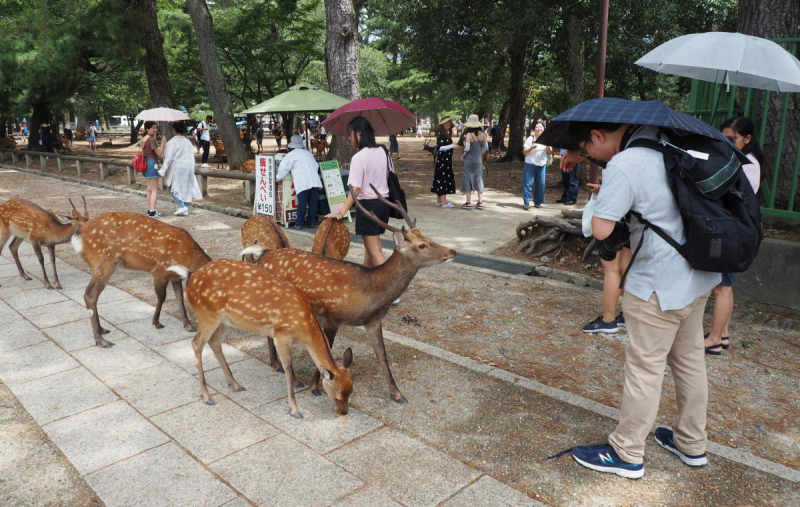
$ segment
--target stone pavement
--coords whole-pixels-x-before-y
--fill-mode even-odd
[[[232,393],[211,351],[206,347],[204,364],[216,406],[207,406],[200,401],[190,337],[177,318],[162,314],[163,330],[155,330],[150,323],[153,307],[131,295],[110,285],[103,293],[98,310],[116,346],[105,350],[95,346],[81,294],[90,276],[62,262],[57,266],[64,290],[45,290],[37,275],[38,263],[27,242],[20,249],[23,265],[34,280],[22,281],[7,249],[0,259],[0,377],[35,420],[107,506],[224,506],[267,505],[292,506],[533,506],[542,504],[416,438],[352,408],[346,417],[334,418],[329,398],[312,396],[306,389],[297,395],[304,420],[289,417],[284,377],[257,359],[226,345],[222,345],[236,378],[248,391]]]

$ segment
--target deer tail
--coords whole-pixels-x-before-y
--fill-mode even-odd
[[[248,255],[252,255],[254,258],[254,262],[257,263],[260,258],[268,249],[258,245],[254,245],[246,248],[240,252],[239,256],[243,258]]]
[[[181,279],[188,281],[192,273],[192,272],[182,265],[177,264],[167,268],[167,271],[171,271],[181,277]]]
[[[75,232],[72,237],[71,240],[71,244],[74,250],[79,254],[82,252],[83,248],[83,243],[82,239],[79,234],[79,232]]]

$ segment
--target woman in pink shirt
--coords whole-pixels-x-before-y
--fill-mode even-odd
[[[329,214],[325,217],[340,220],[354,204],[354,194],[365,209],[372,212],[386,224],[389,220],[389,207],[381,201],[372,189],[373,185],[381,196],[389,198],[389,190],[387,180],[389,171],[394,171],[386,148],[376,143],[374,130],[366,117],[356,117],[347,125],[350,144],[357,149],[357,153],[352,157],[348,182],[353,188],[339,212]],[[357,209],[355,232],[362,237],[365,250],[363,264],[368,267],[378,266],[385,262],[380,239],[385,230]]]

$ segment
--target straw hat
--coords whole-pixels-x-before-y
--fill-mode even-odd
[[[287,147],[293,149],[303,149],[305,148],[302,137],[299,135],[292,135],[291,139]]]
[[[442,118],[438,124],[438,125],[442,125],[448,122],[452,122],[452,120],[450,116],[448,115],[446,115],[442,117]]]
[[[478,115],[474,114],[473,114],[468,117],[467,121],[464,125],[465,127],[472,128],[478,128],[483,127],[483,124],[479,119]]]

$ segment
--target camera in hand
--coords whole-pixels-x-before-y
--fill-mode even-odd
[[[630,246],[630,233],[627,222],[616,222],[614,229],[610,235],[605,240],[596,240],[596,248],[601,259],[607,261],[613,261],[618,253],[622,248]]]

